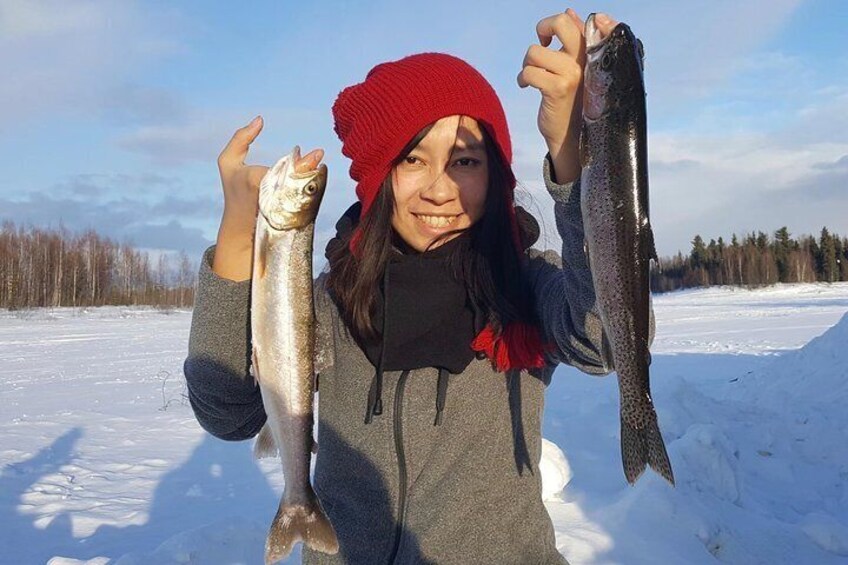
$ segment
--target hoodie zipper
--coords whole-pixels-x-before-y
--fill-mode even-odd
[[[399,550],[403,531],[407,489],[407,472],[403,442],[402,427],[402,413],[404,389],[409,370],[402,372],[398,381],[394,402],[393,420],[395,447],[398,461],[399,475],[398,517],[393,548],[389,560],[389,564],[394,564]]]

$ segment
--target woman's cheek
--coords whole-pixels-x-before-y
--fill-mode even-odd
[[[474,189],[470,191],[469,197],[466,203],[466,212],[472,220],[472,224],[481,218],[484,212],[486,199],[488,188],[488,178],[486,177],[479,180]]]

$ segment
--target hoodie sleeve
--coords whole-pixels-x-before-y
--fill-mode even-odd
[[[327,273],[321,273],[314,281],[313,288],[316,328],[314,356],[314,370],[316,374],[328,371],[334,364],[334,337],[333,312],[335,307],[326,288]]]
[[[551,250],[539,251],[534,249],[528,250],[530,279],[536,302],[536,313],[542,325],[543,336],[557,347],[548,355],[552,362],[569,364],[588,374],[597,375],[607,375],[614,369],[604,362],[601,353],[603,334],[603,327],[596,304],[595,292],[584,243],[583,221],[580,205],[580,191],[579,180],[559,185],[554,179],[550,156],[546,155],[543,166],[544,184],[554,200],[554,210],[557,230],[562,240],[562,256]],[[654,327],[653,310],[651,308],[649,340],[653,341]]]
[[[188,355],[184,363],[184,372],[191,406],[200,425],[212,435],[225,440],[243,440],[256,436],[266,419],[260,389],[249,372],[251,360],[250,317],[250,280],[236,282],[221,277],[211,270],[215,249],[214,244],[204,252],[199,272],[198,283],[190,331]]]
[[[250,314],[250,280],[236,282],[221,277],[212,271],[215,248],[214,244],[206,250],[201,261],[189,340],[189,353],[183,365],[191,406],[200,425],[212,435],[225,440],[244,440],[255,436],[267,419],[259,387],[250,373],[251,357]],[[314,282],[316,323],[315,372],[326,370],[333,365],[332,322],[332,305],[325,289],[326,274],[322,274]]]

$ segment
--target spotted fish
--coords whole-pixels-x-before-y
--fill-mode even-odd
[[[635,483],[648,465],[674,485],[673,475],[651,396],[649,382],[649,338],[651,303],[649,281],[650,259],[657,259],[648,208],[647,135],[642,45],[626,24],[619,23],[608,36],[602,37],[591,14],[585,24],[587,58],[584,75],[583,120],[580,147],[582,165],[581,182],[581,205],[588,255],[605,335],[602,353],[608,365],[617,372],[620,394],[621,450],[625,477],[630,484]]]

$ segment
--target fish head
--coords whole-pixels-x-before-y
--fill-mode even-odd
[[[633,96],[633,92],[644,93],[643,66],[644,50],[641,42],[625,23],[620,23],[606,36],[602,35],[594,20],[595,14],[591,14],[586,20],[584,32],[586,40],[586,64],[584,72],[583,116],[585,120],[597,120],[638,100],[641,96]]]
[[[319,149],[301,157],[299,147],[295,146],[291,152],[283,157],[267,172],[260,185],[259,196],[259,211],[274,230],[288,230],[302,228],[314,221],[324,194],[327,180],[327,166],[319,162],[323,156],[323,151]]]

